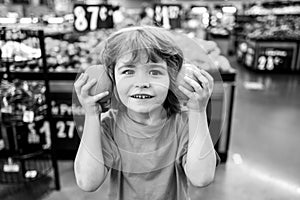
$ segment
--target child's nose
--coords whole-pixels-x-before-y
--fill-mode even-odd
[[[136,77],[134,85],[136,87],[145,88],[149,88],[150,86],[149,76],[146,70],[142,69],[144,70],[139,70],[136,75]]]
[[[149,88],[150,87],[150,83],[148,82],[144,82],[146,81],[142,82],[137,82],[133,85],[136,87],[143,88]]]

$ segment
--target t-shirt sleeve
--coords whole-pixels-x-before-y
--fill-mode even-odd
[[[117,152],[115,143],[113,138],[112,129],[113,131],[114,120],[113,113],[110,111],[107,112],[102,114],[101,117],[101,123],[102,127],[101,132],[101,138],[102,152],[104,161],[103,161],[105,166],[108,168],[110,168],[113,166],[116,155]]]

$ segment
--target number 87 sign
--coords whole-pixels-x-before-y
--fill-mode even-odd
[[[94,5],[83,5],[79,4],[81,5],[75,5],[73,10],[74,18],[74,26],[75,30],[80,32],[91,31],[102,28],[113,28],[113,9],[111,5],[104,4]]]

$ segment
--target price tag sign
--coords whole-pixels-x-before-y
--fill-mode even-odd
[[[258,49],[258,58],[256,67],[258,70],[269,71],[286,71],[291,69],[292,65],[294,50],[293,48],[283,48],[277,47],[279,48],[272,48],[264,47]]]
[[[97,29],[106,28],[113,28],[113,10],[111,5],[104,4],[94,5],[84,5],[78,4],[76,5],[75,5],[73,10],[74,18],[74,27],[76,31],[82,32],[89,31],[93,31]]]
[[[296,63],[297,43],[292,41],[256,41],[256,51],[255,62],[253,66],[254,69],[262,71],[290,71],[294,70]]]
[[[58,151],[70,150],[76,152],[80,141],[79,135],[81,135],[83,130],[83,124],[79,124],[74,120],[74,116],[79,119],[80,117],[80,121],[84,122],[84,110],[81,106],[77,104],[73,104],[71,101],[72,97],[72,92],[51,92],[51,110],[53,118],[54,133],[50,134],[55,134],[56,140],[56,144],[53,143]],[[50,131],[45,125],[43,131]]]
[[[27,138],[27,143],[30,144],[41,144],[43,145],[43,149],[47,149],[51,147],[51,134],[55,134],[55,136],[57,139],[56,147],[59,148],[63,149],[68,148],[77,148],[76,144],[78,139],[77,131],[82,132],[84,126],[80,126],[76,127],[75,122],[71,119],[67,119],[63,118],[59,119],[58,118],[54,118],[52,122],[54,125],[55,129],[55,133],[51,133],[49,121],[43,121],[41,122],[28,124],[28,128],[29,132]],[[79,130],[76,129],[78,128]]]
[[[272,48],[266,48],[264,49],[260,49],[258,59],[258,63],[257,68],[260,70],[286,70],[291,69],[292,60],[293,58],[293,54],[294,50],[292,49],[284,49],[276,48],[278,49]]]
[[[181,5],[177,4],[154,4],[154,17],[153,15],[154,22],[156,25],[161,26],[168,29],[181,28],[181,14],[182,12],[181,7],[182,9]]]

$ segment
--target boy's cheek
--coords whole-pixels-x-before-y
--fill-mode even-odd
[[[169,80],[165,80],[163,81],[152,81],[151,80],[150,85],[156,88],[160,88],[162,90],[168,90],[170,86],[170,82]]]
[[[129,79],[121,78],[117,78],[116,81],[116,86],[117,88],[121,88],[128,87],[130,84],[130,80]]]

